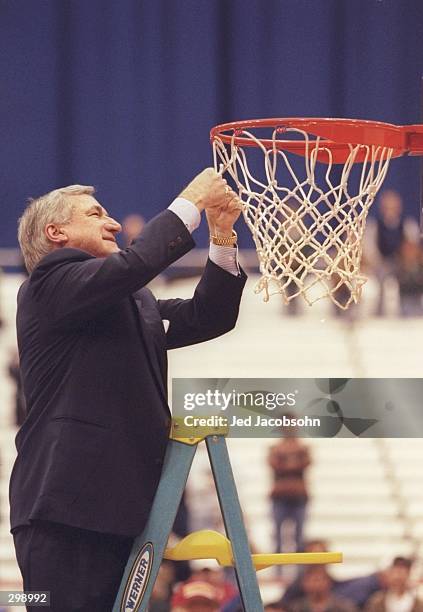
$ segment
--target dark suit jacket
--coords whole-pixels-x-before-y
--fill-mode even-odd
[[[192,248],[194,243],[183,222],[171,211],[164,211],[148,223],[140,236],[130,247],[106,258],[96,258],[81,250],[69,248],[59,249],[44,257],[21,288],[18,297],[17,328],[22,377],[29,415],[16,436],[17,457],[10,481],[11,529],[35,519],[44,519],[102,532],[133,536],[142,532],[160,476],[170,425],[170,414],[167,402],[167,365],[166,350],[201,342],[223,334],[235,326],[245,275],[235,277],[209,260],[192,300],[156,300],[150,290],[143,287],[170,264]],[[168,332],[164,330],[162,319],[170,320]]]

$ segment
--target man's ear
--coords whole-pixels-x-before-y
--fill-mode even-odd
[[[53,223],[49,223],[45,228],[45,234],[47,238],[57,246],[60,247],[65,246],[68,240],[68,237],[61,227]]]

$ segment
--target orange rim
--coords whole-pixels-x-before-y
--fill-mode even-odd
[[[326,163],[331,159],[334,163],[344,163],[351,153],[351,146],[361,145],[365,147],[372,146],[392,149],[392,157],[399,157],[405,154],[416,155],[423,155],[423,125],[419,124],[415,125],[401,126],[375,121],[348,119],[314,118],[271,118],[265,119],[239,121],[218,125],[211,129],[210,138],[213,143],[217,137],[225,144],[234,144],[240,147],[257,147],[258,143],[253,139],[243,136],[243,132],[263,128],[271,128],[280,130],[281,135],[287,128],[293,128],[301,130],[319,139],[317,159]],[[314,148],[314,140],[305,141],[261,138],[254,132],[258,141],[267,149],[277,149],[304,156],[310,153]],[[357,152],[354,162],[363,162],[368,156],[367,148]]]

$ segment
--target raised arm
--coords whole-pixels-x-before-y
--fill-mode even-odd
[[[221,335],[231,330],[235,325],[237,319],[242,291],[246,281],[246,275],[239,267],[236,258],[236,248],[229,246],[220,246],[211,243],[208,261],[201,279],[195,290],[193,298],[188,300],[175,299],[167,300],[159,300],[159,308],[162,319],[169,319],[169,328],[166,335],[167,341],[167,348],[176,348],[204,341]],[[233,225],[239,216],[240,212],[240,202],[232,191],[225,206],[218,209],[206,209],[210,232],[212,239],[231,238],[233,231]]]

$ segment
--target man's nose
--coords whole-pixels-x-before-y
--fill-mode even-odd
[[[120,233],[122,230],[122,225],[112,218],[111,218],[107,221],[106,225],[108,230],[116,233]]]

